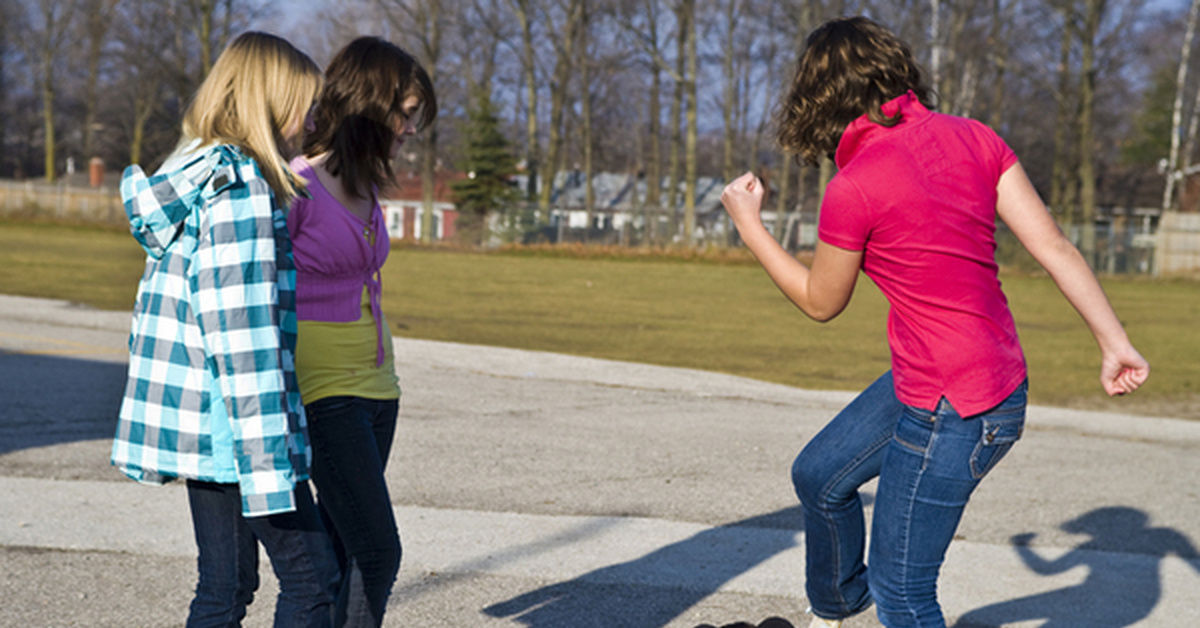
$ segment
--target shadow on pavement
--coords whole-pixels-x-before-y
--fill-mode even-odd
[[[709,529],[632,561],[595,570],[569,581],[551,585],[485,608],[482,612],[493,617],[510,617],[515,621],[534,628],[591,627],[654,628],[664,626],[699,601],[716,592],[721,586],[772,557],[797,545],[795,534],[781,534],[779,530],[798,532],[803,528],[801,509],[799,505]],[[691,585],[688,589],[654,586],[658,574],[685,574]],[[754,533],[746,528],[773,531],[769,533]]]
[[[115,431],[119,408],[124,389],[127,369],[126,364],[0,351],[0,455],[31,448],[112,437]]]
[[[1172,528],[1148,527],[1149,517],[1144,511],[1128,507],[1107,507],[1094,510],[1062,524],[1060,528],[1068,533],[1086,535],[1091,537],[1057,559],[1047,560],[1028,545],[1035,535],[1030,532],[1013,537],[1013,546],[1028,568],[1040,575],[1051,576],[1082,566],[1089,570],[1086,578],[1081,584],[986,606],[964,614],[954,628],[990,627],[1030,621],[1043,621],[1042,628],[1057,628],[1085,626],[1092,628],[1120,628],[1132,625],[1148,617],[1160,600],[1162,592],[1160,566],[1164,558],[1173,555],[1189,560],[1193,568],[1200,553],[1186,535]],[[1113,553],[1121,555],[1119,560],[1112,560]]]

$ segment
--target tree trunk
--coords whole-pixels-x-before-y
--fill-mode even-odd
[[[819,223],[821,209],[825,192],[829,183],[837,171],[834,163],[828,156],[821,156],[819,164],[819,177],[817,195],[817,222]]]
[[[151,95],[135,98],[134,110],[134,122],[131,135],[130,148],[130,163],[141,164],[141,155],[146,125],[155,108],[158,90],[149,85],[143,87],[151,91]]]
[[[1017,4],[1015,0],[1010,0],[1006,8],[1002,6],[1003,0],[993,0],[992,7],[992,28],[990,34],[990,41],[995,71],[992,87],[991,110],[988,122],[990,127],[994,130],[1000,130],[1003,123],[1005,88],[1005,82],[1008,66],[1008,57],[1010,50],[1006,27],[1012,23],[1012,14]]]
[[[428,130],[428,141],[425,147],[422,169],[422,205],[423,215],[421,241],[427,244],[432,242],[435,235],[433,231],[437,168],[438,129],[436,119]],[[441,0],[427,0],[426,9],[428,13],[427,20],[424,24],[426,31],[426,57],[428,61],[426,69],[430,79],[436,85],[441,48],[441,29],[440,18]]]
[[[563,152],[563,123],[571,73],[574,68],[574,50],[578,33],[577,29],[580,20],[581,0],[571,0],[565,23],[560,28],[552,23],[547,23],[548,32],[562,32],[561,38],[555,42],[556,52],[556,62],[551,85],[551,113],[548,142],[548,149],[542,171],[543,184],[539,198],[539,206],[544,215],[549,215],[552,189],[556,172],[560,168]],[[559,221],[559,240],[561,241],[567,215],[562,215]]]
[[[55,93],[53,67],[49,57],[43,61],[42,76],[42,89],[44,136],[44,158],[45,180],[48,184],[56,181],[56,151],[55,117],[53,109]]]
[[[967,61],[963,63],[961,68],[957,67],[960,57],[962,36],[973,8],[973,3],[956,6],[951,2],[949,9],[951,16],[949,33],[945,38],[949,45],[943,46],[945,53],[943,61],[943,83],[940,87],[948,102],[943,110],[962,116],[969,116],[974,98],[974,63]]]
[[[683,104],[685,93],[686,70],[687,18],[685,7],[685,0],[681,0],[676,7],[676,61],[675,82],[670,113],[671,135],[669,152],[668,195],[669,229],[668,242],[678,236],[678,227],[679,153],[683,146],[682,126]]]
[[[788,158],[784,158],[780,166],[780,175],[778,181],[778,195],[776,213],[774,227],[774,235],[777,240],[786,247],[786,237],[784,231],[785,222],[784,217],[787,206],[787,199],[789,192],[790,169],[793,160]]]
[[[661,161],[661,71],[656,63],[652,70],[651,90],[649,108],[650,155],[648,157],[646,183],[647,188],[646,199],[647,212],[645,242],[657,244],[659,235],[658,230],[661,211],[661,186],[662,182]]]
[[[1178,166],[1180,159],[1180,137],[1182,130],[1184,95],[1190,70],[1190,55],[1197,22],[1197,17],[1200,12],[1200,0],[1193,0],[1189,11],[1184,40],[1181,51],[1181,59],[1176,76],[1176,92],[1173,106],[1170,144],[1165,173],[1166,179],[1162,204],[1163,213],[1169,211],[1174,205],[1174,192],[1179,170],[1186,170],[1196,133],[1197,121],[1200,117],[1200,92],[1197,92],[1197,103],[1194,107],[1188,134],[1189,144],[1184,152],[1185,167],[1181,169]]]
[[[67,32],[77,6],[74,0],[63,2],[55,0],[41,0],[39,7],[43,23],[42,39],[37,42],[36,49],[40,56],[37,78],[40,83],[39,90],[42,100],[42,114],[43,120],[45,181],[52,184],[56,179],[56,135],[54,106],[56,93],[55,63],[64,36]]]
[[[932,84],[942,94],[942,49],[940,27],[940,19],[941,7],[940,0],[930,0],[930,24],[929,28],[930,54],[930,72]],[[944,103],[938,103],[943,105],[944,110]]]
[[[688,93],[686,118],[687,122],[686,153],[685,213],[684,220],[684,241],[689,247],[695,244],[697,168],[698,116],[697,88],[698,61],[695,0],[684,0],[683,4],[687,7],[687,55],[688,71],[686,85]]]
[[[1081,252],[1089,264],[1095,267],[1095,243],[1096,187],[1094,157],[1095,130],[1094,125],[1096,68],[1095,63],[1096,38],[1106,5],[1106,0],[1088,0],[1082,40],[1079,133],[1080,164],[1079,169],[1081,224],[1082,231],[1080,245]]]
[[[100,60],[111,23],[113,10],[116,4],[115,0],[92,0],[88,5],[87,21],[85,26],[88,56],[86,63],[86,74],[84,91],[83,154],[85,161],[95,156],[95,125],[99,100],[98,91]]]
[[[192,3],[192,9],[196,20],[193,25],[193,29],[198,39],[200,47],[200,83],[208,75],[214,62],[213,55],[212,35],[213,29],[213,16],[215,9],[215,2],[211,0],[198,0]]]
[[[529,13],[529,0],[509,0],[510,6],[516,15],[521,30],[522,44],[522,68],[527,106],[526,123],[526,141],[524,158],[526,163],[527,181],[526,194],[527,202],[532,203],[537,197],[540,152],[540,142],[538,136],[538,93],[536,81],[536,57],[532,32],[532,22]],[[542,221],[547,217],[542,216]]]
[[[1068,133],[1070,126],[1070,100],[1069,96],[1071,79],[1070,52],[1075,30],[1073,25],[1074,17],[1070,6],[1063,10],[1064,25],[1060,45],[1060,55],[1058,67],[1058,80],[1056,122],[1054,129],[1054,146],[1050,200],[1050,210],[1060,226],[1065,228],[1070,222],[1075,186],[1071,183],[1069,174],[1070,153],[1068,139]]]
[[[734,69],[734,57],[736,48],[733,44],[735,35],[737,0],[728,0],[725,9],[725,33],[723,51],[723,57],[724,83],[723,88],[722,111],[724,128],[723,141],[723,167],[722,171],[725,181],[731,181],[734,177],[734,168],[733,157],[735,132],[733,117],[737,90],[736,83],[738,79]]]
[[[587,0],[580,0],[579,55],[581,85],[580,89],[582,124],[582,134],[585,187],[585,207],[587,222],[583,238],[585,242],[590,241],[590,234],[595,225],[595,195],[593,173],[592,102],[590,84],[589,32],[590,26],[589,6]]]
[[[737,21],[738,0],[727,0],[725,22],[726,29],[723,61],[725,80],[724,84],[722,108],[724,128],[723,163],[722,173],[725,182],[731,181],[735,178],[734,163],[734,140],[735,132],[734,111],[738,104],[738,76],[735,70],[734,57],[737,50],[735,37]],[[732,223],[727,213],[722,212],[725,229],[726,244],[731,244],[732,230]]]

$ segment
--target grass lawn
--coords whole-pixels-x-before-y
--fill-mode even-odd
[[[396,336],[513,347],[717,371],[813,389],[859,389],[889,367],[885,333],[887,303],[870,281],[862,277],[852,303],[841,316],[826,325],[812,322],[792,307],[755,264],[655,259],[598,259],[445,251],[396,246],[385,270],[384,309]],[[1149,384],[1135,395],[1120,400],[1107,400],[1097,384],[1098,352],[1085,327],[1048,278],[1006,272],[1003,279],[1028,357],[1034,403],[1200,419],[1200,332],[1200,284],[1194,281],[1104,277],[1103,283],[1133,340],[1155,367]],[[68,299],[104,309],[130,309],[143,265],[142,251],[124,231],[0,220],[0,293]]]

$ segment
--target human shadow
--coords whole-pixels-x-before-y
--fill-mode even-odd
[[[125,385],[127,366],[122,363],[0,351],[0,455],[31,448],[112,437],[115,431],[119,408]]]
[[[1171,555],[1179,556],[1200,573],[1200,553],[1186,535],[1172,528],[1149,527],[1149,516],[1144,512],[1130,507],[1107,507],[1094,510],[1061,525],[1060,529],[1073,534],[1085,534],[1091,537],[1059,558],[1050,560],[1043,558],[1029,544],[1035,535],[1031,532],[1014,536],[1012,540],[1018,554],[1029,568],[1039,575],[1056,575],[1083,565],[1090,570],[1081,584],[986,606],[964,614],[953,628],[993,627],[1018,622],[1043,620],[1042,628],[1088,627],[1093,628],[1118,628],[1132,625],[1148,616],[1161,599],[1160,565],[1163,559]]]
[[[485,608],[482,612],[493,617],[509,617],[518,623],[537,628],[591,628],[651,628],[663,626],[731,580],[778,554],[796,546],[796,535],[803,527],[801,509],[798,505],[706,530],[684,540],[659,549],[633,561],[601,568],[568,581],[550,585]]]

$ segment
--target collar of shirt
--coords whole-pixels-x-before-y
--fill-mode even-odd
[[[882,105],[881,109],[884,115],[890,117],[899,112],[903,119],[895,126],[887,127],[875,123],[865,114],[851,122],[843,133],[835,155],[835,162],[839,169],[844,168],[862,149],[887,132],[913,124],[931,115],[930,111],[921,104],[914,92],[910,91]]]

